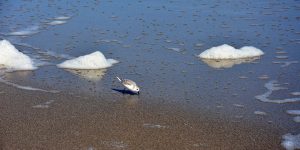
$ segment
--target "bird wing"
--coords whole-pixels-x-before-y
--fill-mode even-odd
[[[135,86],[133,85],[124,85],[127,89],[132,90],[136,89],[135,88]]]
[[[128,79],[124,79],[123,82],[124,85],[135,86],[136,86],[136,83],[133,81]]]

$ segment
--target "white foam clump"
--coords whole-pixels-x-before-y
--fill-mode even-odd
[[[283,140],[281,144],[286,150],[291,150],[300,149],[300,134],[296,135],[293,135],[289,133],[284,135],[283,136]]]
[[[286,88],[278,86],[281,85],[276,82],[278,81],[272,80],[265,84],[265,89],[266,87],[268,91],[260,95],[255,96],[255,98],[263,102],[275,103],[280,104],[284,103],[295,102],[300,101],[300,97],[292,98],[278,99],[274,99],[276,100],[269,99],[269,97],[273,92],[274,91],[285,89],[288,89]]]
[[[256,57],[260,56],[264,54],[261,50],[252,46],[245,46],[239,49],[237,49],[229,45],[225,44],[222,45],[205,50],[205,51],[198,55],[198,57],[205,59],[238,59],[245,58]]]
[[[32,61],[30,57],[17,50],[9,41],[5,40],[1,40],[0,43],[0,65],[3,65],[6,69],[13,70],[33,70],[37,68],[34,66],[34,62]]]
[[[59,68],[76,69],[101,69],[110,67],[114,64],[119,62],[118,61],[113,59],[106,59],[104,55],[99,51],[97,51],[90,54],[78,57],[73,59],[67,60],[62,63],[57,65]]]

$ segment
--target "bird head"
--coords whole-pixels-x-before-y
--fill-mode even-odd
[[[140,88],[137,86],[132,90],[137,93],[140,91]]]

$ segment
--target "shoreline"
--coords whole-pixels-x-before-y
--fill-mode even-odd
[[[142,99],[135,99],[129,96],[125,100],[123,96],[99,97],[92,97],[73,95],[63,93],[47,93],[32,91],[25,91],[6,86],[0,83],[1,93],[1,143],[3,149],[42,149],[87,149],[90,147],[97,149],[113,149],[119,147],[122,149],[145,149],[149,148],[162,149],[196,149],[200,148],[219,149],[282,149],[280,144],[283,131],[274,127],[248,122],[233,122],[229,120],[217,118],[204,114],[198,114],[188,111],[177,105],[162,104],[149,102]],[[48,107],[32,107],[38,105],[48,105]]]

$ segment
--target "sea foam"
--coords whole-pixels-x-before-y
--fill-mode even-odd
[[[300,134],[296,135],[293,135],[289,133],[284,135],[283,136],[283,140],[281,144],[286,150],[291,150],[300,149]]]
[[[225,44],[222,45],[205,50],[205,51],[198,55],[198,57],[205,59],[236,59],[247,58],[256,57],[260,56],[264,54],[261,50],[256,48],[252,46],[245,46],[239,49],[237,49],[229,45]]]
[[[8,35],[17,36],[26,36],[34,34],[39,32],[39,26],[35,25],[36,26],[32,26],[18,31],[13,31],[15,32],[8,33]]]
[[[160,125],[158,124],[154,124],[146,123],[142,125],[147,128],[167,128],[167,126]]]
[[[286,110],[287,114],[294,115],[300,115],[300,110],[287,110],[287,112]]]
[[[265,89],[266,87],[268,91],[260,95],[255,96],[255,98],[263,102],[275,103],[280,104],[285,103],[296,102],[300,101],[300,97],[291,98],[279,99],[270,99],[269,97],[273,92],[274,91],[282,90],[284,89],[288,89],[284,87],[280,87],[280,85],[276,80],[272,80],[265,84]]]
[[[73,59],[67,60],[62,63],[57,65],[59,68],[74,69],[101,69],[110,67],[114,64],[119,62],[118,61],[113,59],[106,59],[104,55],[99,51],[97,51],[90,54],[78,57]]]
[[[39,108],[43,109],[51,107],[49,105],[55,101],[53,100],[52,100],[45,102],[45,103],[32,106],[32,108]]]
[[[67,20],[71,18],[70,16],[59,16],[54,18],[56,20]]]
[[[50,92],[48,93],[57,93],[60,91],[52,90],[46,90],[32,87],[28,86],[24,86],[13,83],[8,81],[1,78],[0,77],[0,82],[3,83],[4,83],[11,86],[15,87],[19,89],[33,91]]]
[[[60,17],[55,17],[53,21],[46,23],[49,25],[53,25],[51,26],[58,25],[59,25],[67,23],[66,19],[67,20],[71,18],[72,17],[66,16],[58,16]]]
[[[46,24],[53,25],[59,25],[64,24],[68,21],[60,20],[56,20],[52,21]]]
[[[5,66],[3,67],[10,70],[32,70],[36,69],[36,68],[33,61],[32,61],[30,57],[17,50],[9,41],[5,40],[1,40],[0,43],[0,65],[1,65]]]

